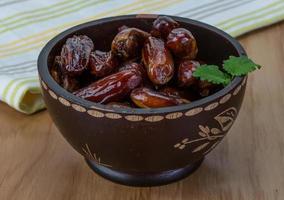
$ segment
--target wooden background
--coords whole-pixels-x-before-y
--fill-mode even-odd
[[[26,116],[15,111],[0,102],[0,200],[70,200],[80,199],[87,200],[106,200],[110,199],[121,200],[133,199],[166,200],[182,200],[191,199],[206,200],[228,199],[237,200],[243,199],[252,200],[266,200],[284,199],[284,67],[284,22],[266,28],[249,34],[239,38],[251,58],[263,65],[263,69],[249,76],[247,92],[240,114],[229,134],[219,146],[211,153],[207,157],[200,169],[191,176],[182,181],[161,187],[145,188],[134,188],[118,185],[101,178],[89,169],[80,155],[71,148],[59,133],[46,111],[30,116]]]

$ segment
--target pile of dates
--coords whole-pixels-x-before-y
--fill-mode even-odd
[[[111,50],[107,52],[96,50],[93,42],[89,37],[84,35],[74,36],[68,39],[62,48],[60,56],[56,56],[53,66],[50,67],[50,72],[55,81],[67,90],[77,96],[90,101],[116,107],[156,108],[184,104],[201,98],[209,95],[216,90],[217,86],[207,82],[196,79],[193,75],[194,70],[205,63],[196,59],[198,51],[197,43],[194,37],[190,31],[184,28],[180,27],[179,23],[168,17],[164,16],[159,16],[153,23],[152,29],[150,33],[144,31],[137,28],[133,28],[125,26],[120,27],[117,34],[114,38],[111,45]]]

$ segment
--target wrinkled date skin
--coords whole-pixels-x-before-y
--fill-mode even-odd
[[[149,37],[146,41],[144,45],[144,47],[142,51],[142,59],[145,66],[146,67],[148,76],[151,81],[156,85],[163,85],[170,81],[174,74],[174,62],[172,56],[170,52],[165,46],[164,42],[160,39],[153,37]]]
[[[112,73],[118,65],[118,61],[114,55],[110,52],[104,52],[96,50],[96,51],[91,53],[89,63],[88,68],[91,74],[99,78],[104,77]]]
[[[166,45],[169,50],[177,57],[180,58],[195,59],[198,52],[197,44],[195,39],[191,32],[183,28],[175,28],[177,29],[173,29],[169,34],[167,38],[167,43]]]
[[[63,69],[64,69],[64,73],[70,76],[76,76],[81,75],[86,68],[88,64],[89,60],[89,57],[94,47],[94,45],[92,41],[89,37],[83,35],[77,36],[74,35],[72,38],[68,38],[65,44],[62,49],[61,53]]]
[[[128,62],[121,63],[123,64],[120,66],[118,71],[131,70],[133,70],[140,73],[144,81],[147,77],[147,73],[143,65],[143,64],[138,63],[134,61],[130,61]]]
[[[135,28],[122,28],[122,31],[121,31],[117,34],[112,42],[111,49],[112,53],[120,58],[120,59],[125,60],[135,58],[140,56],[142,47],[145,40],[150,34],[139,29]]]
[[[62,78],[62,87],[68,91],[71,92],[73,92],[77,90],[81,87],[80,81],[73,77],[67,75],[63,75]]]
[[[132,90],[140,86],[142,82],[142,78],[140,73],[136,73],[135,71],[131,70],[127,70],[119,72],[118,72],[108,76],[93,83],[88,86],[77,91],[73,93],[75,95],[84,99],[98,103],[104,103],[115,102],[120,101],[127,97]]]
[[[62,68],[62,60],[60,56],[57,56],[56,55],[54,64],[50,70],[51,75],[55,81],[59,84],[65,89],[70,92],[74,92],[74,91],[79,89],[81,84],[80,83],[76,78],[72,77],[62,73],[63,69]]]
[[[144,87],[140,87],[142,88],[138,88],[132,91],[130,96],[132,101],[139,107],[144,108],[157,108],[162,107],[173,106],[185,103],[186,103],[190,102],[186,100],[181,98],[172,96],[167,96],[166,94]]]
[[[199,80],[194,77],[193,78],[193,73],[200,65],[201,64],[197,61],[185,59],[181,61],[178,67],[177,78],[178,76],[178,85],[181,87],[188,87],[193,85],[197,83],[198,81]]]
[[[153,26],[151,31],[151,35],[155,37],[160,37],[164,39],[166,39],[168,35],[172,30],[172,29],[177,28],[179,27],[179,23],[172,19],[172,18],[165,16],[160,16],[153,22]]]

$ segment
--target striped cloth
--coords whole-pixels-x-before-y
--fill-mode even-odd
[[[19,111],[30,114],[44,108],[44,103],[41,97],[36,67],[36,62],[39,52],[46,42],[57,34],[66,29],[73,26],[88,21],[109,16],[140,13],[148,13],[177,15],[202,21],[218,27],[224,30],[234,36],[238,36],[251,30],[271,24],[284,19],[284,0],[175,0],[126,0],[122,1],[116,0],[11,0],[0,0],[0,7],[0,99]]]

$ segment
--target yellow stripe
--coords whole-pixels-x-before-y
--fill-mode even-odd
[[[2,96],[3,101],[6,101],[4,102],[8,101],[7,94],[8,96],[8,93],[14,84],[23,79],[26,79],[24,78],[16,78],[12,80],[11,80],[7,85],[4,90]]]
[[[71,26],[72,26],[88,21],[91,17],[87,17],[89,18],[82,19],[77,21],[65,23],[66,24],[53,28],[49,29],[39,33],[31,35],[27,37],[22,38],[8,43],[0,45],[0,48],[4,48],[6,49],[10,47],[11,46],[17,46],[17,44],[22,43],[26,43],[26,41],[32,41],[31,44],[34,40],[31,39],[38,38],[40,38],[39,39],[35,41],[39,41],[43,38],[48,38],[53,36],[60,32],[63,29],[65,29]],[[135,7],[143,2],[142,0],[138,0],[134,2],[121,7],[109,10],[94,16],[93,17],[101,17],[106,16],[109,14],[114,14],[115,11],[122,11],[128,9],[132,8],[130,7]],[[42,36],[46,36],[47,37],[42,37]]]
[[[39,39],[38,38],[39,42],[38,44],[35,44],[33,41],[26,44],[24,45],[22,45],[22,49],[21,49],[17,47],[17,49],[13,49],[13,51],[9,53],[9,51],[0,51],[1,52],[5,52],[2,54],[0,54],[0,58],[3,58],[20,54],[38,48],[42,47],[44,43],[46,43],[47,42],[42,40],[43,38]],[[177,2],[179,2],[182,0],[177,0],[173,1],[161,2],[162,3],[155,5],[157,6],[152,6],[148,11],[162,8]],[[144,5],[137,8],[129,9],[125,11],[124,12],[131,12],[139,10],[140,8],[144,8],[147,6],[145,5]],[[149,6],[153,4],[156,4],[156,2],[148,5]],[[29,46],[27,44],[31,44],[31,46],[27,47],[25,46]],[[48,35],[47,37],[46,35],[46,39],[49,39]],[[92,16],[96,18],[99,16]],[[124,13],[122,12],[121,12],[119,13],[122,14]]]
[[[219,26],[223,26],[225,24],[229,23],[229,24],[235,21],[235,20],[239,20],[240,18],[245,17],[251,14],[251,11],[250,13],[246,13],[241,15],[230,18],[217,24],[218,28]],[[254,13],[260,12],[269,8],[273,7],[278,4],[281,3],[283,3],[283,0],[279,0],[281,1],[277,1],[266,6],[256,10],[252,11]]]
[[[51,34],[54,32],[45,31],[44,32],[35,34],[12,41],[7,43],[1,44],[0,45],[0,49],[10,49],[15,47],[19,47],[26,44],[27,42],[32,40],[33,41],[40,41],[43,36],[53,35]],[[35,40],[32,39],[37,39]]]
[[[27,25],[27,26],[32,24],[40,22],[49,20],[53,18],[60,17],[68,14],[74,12],[78,11],[86,7],[96,6],[96,2],[94,1],[88,0],[90,1],[81,2],[83,3],[76,2],[75,5],[70,5],[67,7],[60,9],[60,12],[55,10],[45,14],[43,13],[38,16],[31,16],[27,17],[33,20],[29,21],[28,21],[12,26],[10,25],[14,23],[8,24],[4,24],[4,29],[0,30],[0,34],[2,34],[6,32],[15,30],[16,29],[24,26]],[[50,15],[48,17],[48,14],[52,14]],[[102,2],[103,2],[103,0],[99,1]]]
[[[56,8],[60,8],[60,6],[65,6],[74,1],[78,1],[76,0],[67,0],[54,4],[50,5],[45,7],[32,10],[25,11],[17,13],[14,14],[8,17],[6,17],[2,19],[1,20],[1,21],[6,22],[10,20],[10,19],[17,18],[25,18],[25,15],[30,15],[36,13],[40,13],[40,12]]]
[[[18,92],[21,88],[21,87],[25,86],[25,84],[31,83],[38,82],[38,79],[36,78],[31,78],[23,80],[22,80],[18,82],[13,90],[12,95],[11,93],[9,104],[14,105],[12,106],[16,106],[15,103],[16,98],[15,97]]]
[[[257,23],[255,23],[252,25],[246,26],[242,28],[232,32],[230,32],[231,35],[235,37],[240,35],[250,30],[262,27],[264,25],[269,25],[275,23],[284,19],[284,13],[281,14],[277,16],[273,16],[275,17],[265,20],[263,20]]]
[[[14,83],[14,82],[18,80],[16,79],[14,80],[12,80],[8,83],[3,92],[2,99],[4,101],[8,100],[7,99],[7,95],[10,89]]]
[[[18,104],[14,106],[16,109],[26,114],[31,114],[35,112],[44,108],[45,107],[44,102],[41,95],[41,91],[39,87],[30,87],[25,90],[26,91],[21,92],[21,96],[20,94],[18,101]],[[27,98],[26,100],[25,97],[28,93],[32,93],[34,97],[34,99],[37,99],[37,101],[34,100],[32,105],[26,105]]]
[[[274,13],[281,10],[284,10],[284,5],[283,3],[281,7],[277,6],[275,6],[276,8],[267,12],[259,14],[260,15],[255,15],[258,13],[256,12],[251,15],[248,15],[247,18],[243,19],[244,20],[237,21],[234,23],[232,23],[226,26],[222,26],[220,27],[224,30],[229,30],[229,29],[239,25],[243,23],[247,23],[245,22],[253,20],[259,20],[257,19],[264,17],[262,16],[266,16]]]

